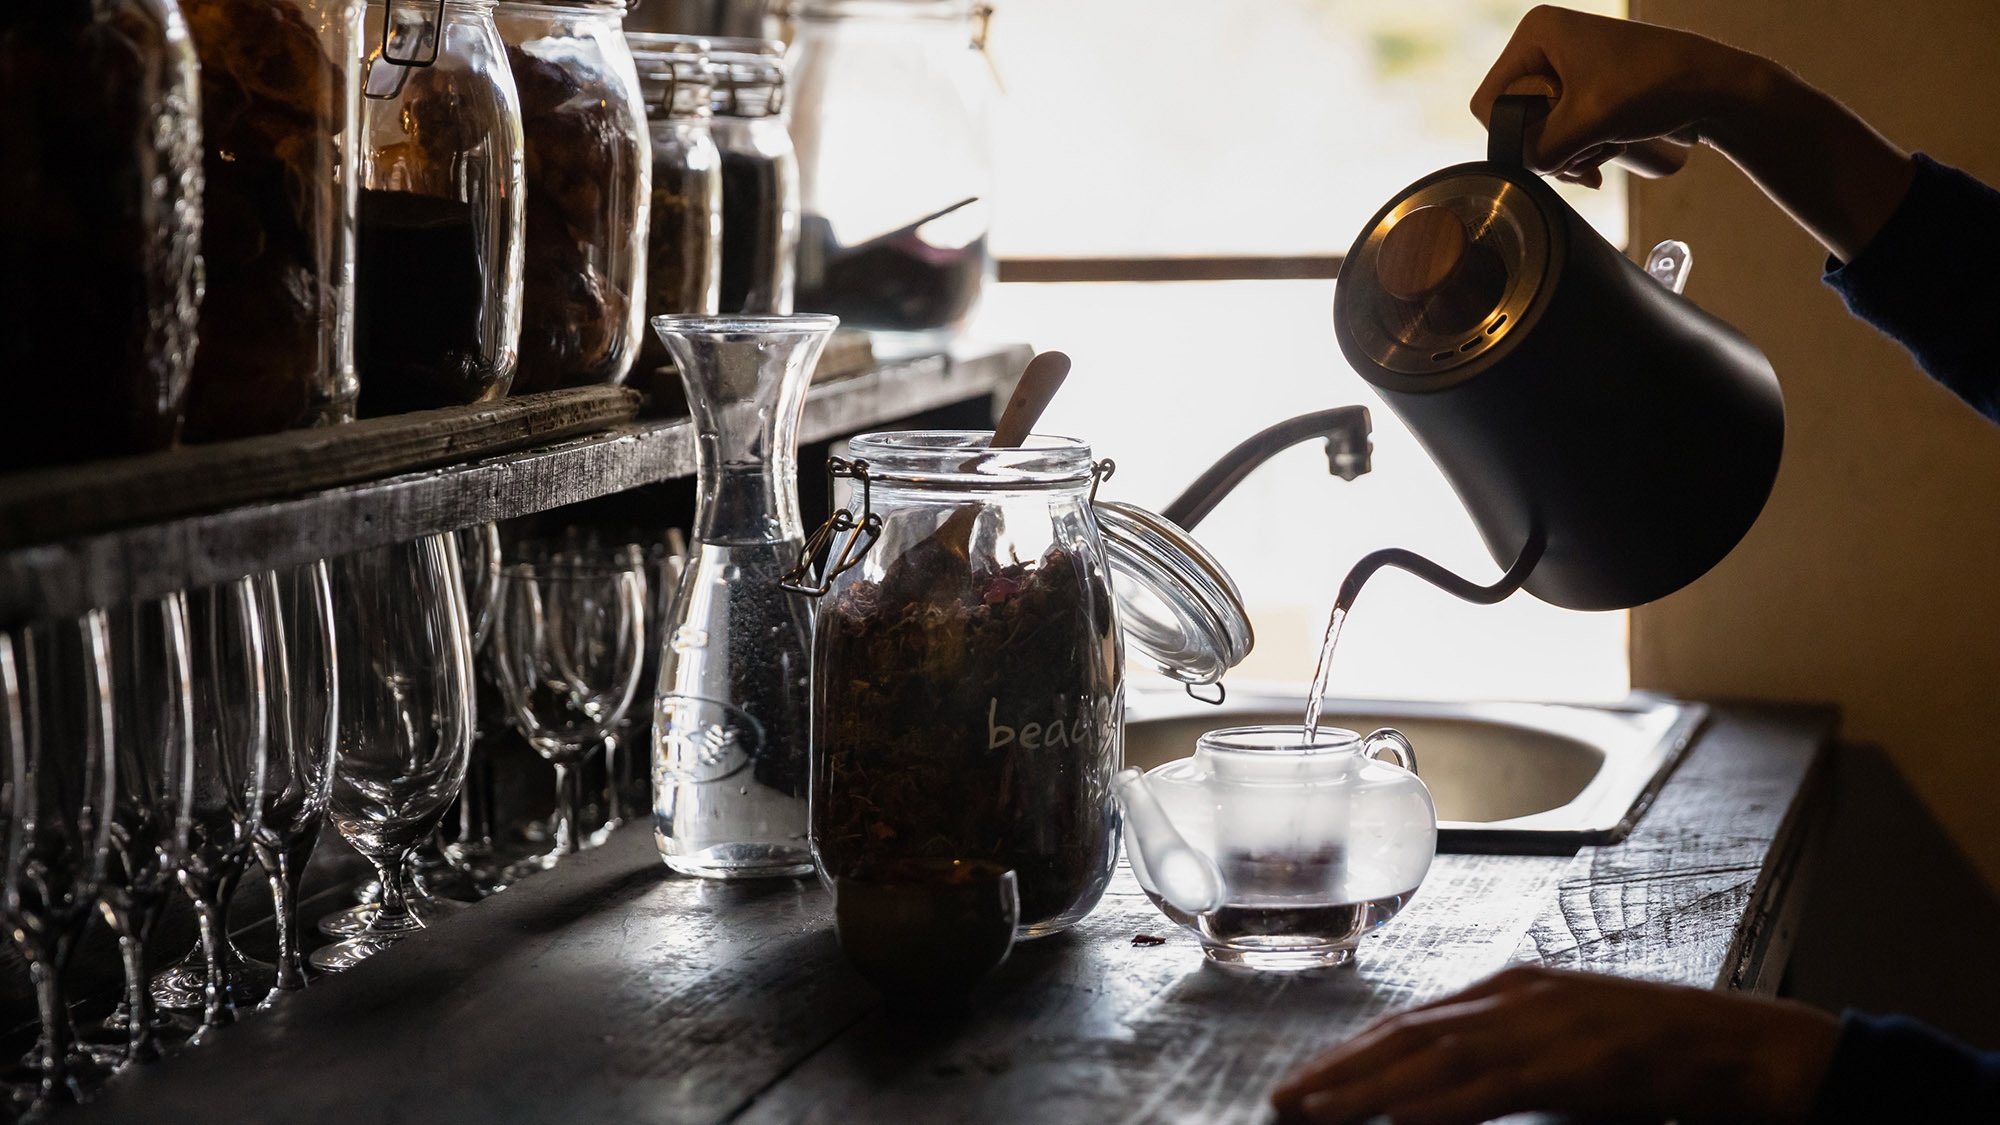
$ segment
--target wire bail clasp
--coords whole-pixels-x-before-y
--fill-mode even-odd
[[[829,492],[835,479],[857,480],[862,488],[859,518],[845,507],[838,507],[808,538],[801,548],[795,567],[781,577],[780,586],[787,591],[815,598],[824,596],[837,576],[860,563],[880,536],[883,524],[880,516],[872,512],[872,481],[866,460],[828,457]],[[814,562],[823,551],[827,553],[826,563],[818,579],[813,581],[811,574]]]
[[[1091,469],[1091,484],[1087,502],[1095,504],[1098,489],[1102,482],[1108,480],[1115,474],[1116,468],[1115,462],[1110,458],[1104,458],[1092,464]]]
[[[366,61],[363,93],[368,99],[387,100],[400,96],[411,69],[433,66],[438,58],[443,32],[446,0],[388,0],[383,9],[380,52]]]

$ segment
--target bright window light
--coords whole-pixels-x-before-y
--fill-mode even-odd
[[[1001,186],[995,243],[1002,257],[1302,255],[1344,252],[1363,222],[1403,185],[1440,166],[1483,156],[1483,135],[1464,103],[1528,3],[1435,0],[1004,0],[993,26],[992,49],[1008,90],[997,119]],[[991,288],[976,333],[1069,351],[1077,367],[1040,428],[1085,438],[1120,467],[1104,494],[1159,508],[1238,440],[1294,414],[1355,402],[1369,406],[1375,422],[1375,471],[1351,484],[1330,476],[1319,442],[1304,444],[1259,470],[1196,531],[1241,586],[1257,632],[1257,649],[1230,681],[1307,682],[1337,584],[1356,558],[1381,546],[1409,547],[1482,582],[1499,575],[1461,504],[1417,442],[1340,356],[1331,332],[1332,281],[1227,281],[1178,283],[1008,284]],[[1629,690],[1625,614],[1566,612],[1519,593],[1498,607],[1468,606],[1400,572],[1384,571],[1371,582],[1347,627],[1334,672],[1334,695],[1375,698],[1616,700]],[[1623,243],[1626,195],[1617,182],[1602,192],[1569,194],[1591,220]]]

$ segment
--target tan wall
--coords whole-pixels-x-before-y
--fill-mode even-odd
[[[1822,252],[1722,158],[1704,149],[1680,177],[1641,185],[1635,191],[1635,246],[1679,236],[1695,248],[1690,297],[1738,326],[1766,350],[1782,380],[1788,407],[1787,447],[1775,493],[1759,524],[1733,555],[1695,586],[1632,615],[1634,684],[1690,695],[1838,701],[1850,736],[1880,742],[1991,882],[2000,887],[2000,431],[1929,381],[1902,351],[1847,315],[1838,299],[1819,282]],[[1856,109],[1894,140],[2000,184],[2000,6],[1989,0],[1821,0],[1633,0],[1633,17],[1694,30],[1776,58]],[[2000,331],[2000,308],[1980,329]]]

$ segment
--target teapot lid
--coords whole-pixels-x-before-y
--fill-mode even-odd
[[[1127,642],[1165,675],[1189,685],[1211,685],[1247,656],[1254,644],[1254,635],[1237,586],[1213,556],[1183,530],[1157,514],[1128,503],[1099,500],[1093,505],[1106,552],[1118,617]]]

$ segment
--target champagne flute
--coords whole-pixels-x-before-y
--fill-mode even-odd
[[[115,726],[108,628],[103,612],[93,610],[76,619],[40,623],[24,629],[0,651],[0,679],[6,698],[6,802],[9,806],[4,903],[7,923],[33,977],[41,1023],[38,1105],[81,1097],[73,1032],[62,978],[75,948],[94,912],[110,855],[115,773],[111,760]]]

